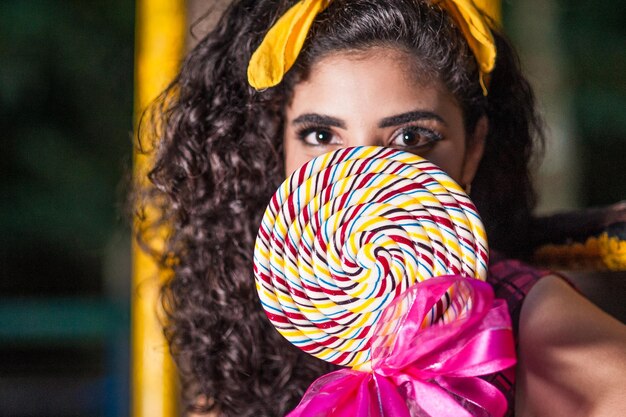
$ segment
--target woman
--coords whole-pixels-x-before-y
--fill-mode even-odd
[[[178,365],[190,409],[230,416],[283,415],[295,406],[310,382],[333,367],[295,349],[271,328],[256,297],[252,275],[252,250],[261,215],[273,192],[285,176],[312,157],[336,148],[358,145],[391,146],[419,154],[439,165],[471,194],[487,226],[491,249],[500,253],[492,263],[490,280],[498,296],[506,298],[515,324],[519,325],[517,387],[503,374],[498,376],[503,388],[520,415],[617,415],[624,378],[626,333],[622,325],[596,308],[558,277],[501,258],[524,257],[534,198],[528,166],[543,136],[530,87],[521,74],[515,54],[501,34],[492,29],[496,52],[494,68],[486,70],[448,1],[386,0],[334,0],[315,17],[297,59],[277,85],[257,91],[248,83],[247,71],[252,55],[272,26],[296,2],[273,0],[235,0],[218,24],[189,54],[177,79],[162,96],[153,120],[160,138],[150,193],[163,203],[163,219],[174,226],[163,263],[174,266],[175,276],[164,288],[163,300],[170,319],[165,330]]]

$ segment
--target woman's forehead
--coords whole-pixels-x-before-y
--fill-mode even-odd
[[[402,76],[406,78],[406,82],[421,84],[429,84],[436,81],[438,77],[434,70],[430,69],[427,63],[403,47],[394,45],[385,45],[349,50],[340,50],[325,54],[313,62],[309,71],[307,79],[314,73],[327,70],[339,64],[353,63],[356,67],[358,64],[371,65],[372,62],[383,61],[387,64],[389,69],[393,68],[399,70]]]
[[[378,48],[365,51],[338,53],[327,56],[319,60],[312,66],[308,77],[294,87],[292,99],[288,108],[296,112],[321,112],[338,115],[358,110],[360,113],[377,114],[396,114],[417,108],[434,110],[445,101],[455,101],[440,81],[431,77],[420,79],[415,75],[410,57],[405,51]]]

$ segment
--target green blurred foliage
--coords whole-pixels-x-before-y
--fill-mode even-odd
[[[590,0],[559,0],[561,15],[561,32],[564,38],[564,45],[568,63],[568,73],[573,93],[575,125],[580,138],[580,149],[583,166],[582,185],[583,205],[602,205],[626,199],[626,177],[624,170],[626,159],[626,0],[614,0],[601,2]]]
[[[0,2],[0,117],[2,144],[0,156],[0,185],[3,197],[0,203],[0,295],[21,294],[95,292],[101,291],[103,249],[115,231],[123,227],[119,207],[123,197],[119,191],[121,180],[130,165],[132,126],[134,23],[134,2],[129,0],[87,1],[20,0]]]
[[[599,2],[592,0],[503,0],[504,27],[520,50],[522,57],[522,66],[538,88],[545,87],[546,91],[536,90],[538,101],[542,106],[548,103],[547,119],[564,125],[560,126],[548,126],[548,136],[563,126],[570,136],[576,158],[575,175],[578,189],[574,193],[578,199],[577,203],[582,207],[606,205],[626,199],[626,182],[621,168],[626,164],[626,24],[626,0],[611,0]],[[556,105],[567,106],[561,110]]]

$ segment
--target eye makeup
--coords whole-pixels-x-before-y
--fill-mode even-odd
[[[387,146],[410,151],[429,149],[430,148],[443,139],[443,135],[435,130],[416,125],[409,125],[396,130],[391,136]]]
[[[332,127],[325,125],[312,124],[304,123],[296,131],[296,136],[304,145],[314,147],[335,144],[340,144],[340,142],[336,136],[332,131]]]
[[[387,117],[380,120],[377,125],[381,132],[381,145],[388,146],[413,152],[423,152],[428,150],[444,138],[436,127],[446,126],[444,120],[436,113],[418,110]],[[332,145],[340,146],[343,144],[340,136],[336,133],[336,129],[348,130],[346,122],[336,117],[315,113],[305,113],[292,120],[290,124],[294,127],[296,138],[306,146],[322,148]],[[388,136],[384,131],[390,128],[397,128]],[[435,127],[425,127],[432,125]]]

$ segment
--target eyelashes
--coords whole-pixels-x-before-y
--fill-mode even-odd
[[[393,133],[390,143],[387,146],[406,149],[408,150],[421,149],[433,146],[438,142],[442,140],[443,138],[442,134],[434,130],[422,127],[422,126],[411,125],[402,128]]]
[[[386,146],[410,151],[428,149],[444,138],[442,134],[438,131],[421,126],[415,125],[408,125],[400,128],[393,132],[390,137],[385,140],[384,146]],[[329,126],[307,124],[303,124],[300,128],[296,130],[296,137],[305,145],[311,147],[323,147],[329,145],[342,145],[341,138],[333,132],[333,128]]]
[[[333,140],[336,139],[335,135],[330,127],[318,126],[304,126],[297,130],[296,134],[298,139],[306,145],[313,146],[320,146],[327,145],[333,143]]]

